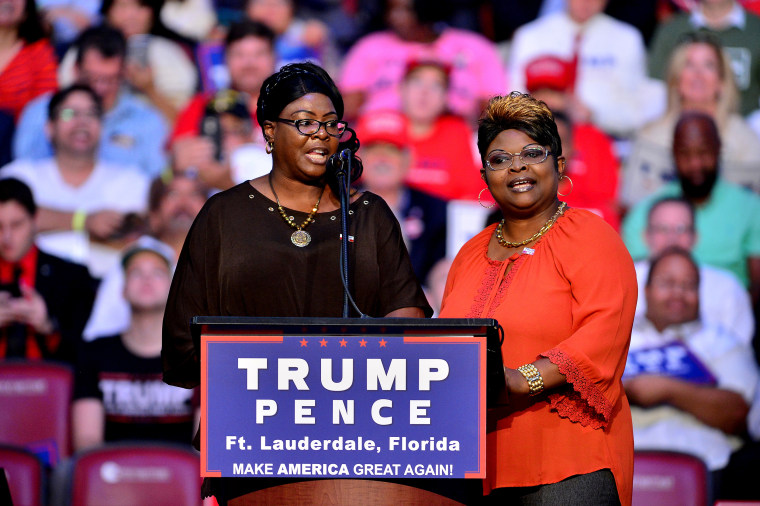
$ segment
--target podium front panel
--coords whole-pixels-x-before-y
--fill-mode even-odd
[[[485,473],[485,431],[488,341],[494,327],[494,320],[340,319],[226,319],[206,317],[193,320],[201,343],[201,408],[201,475],[211,477],[401,478],[482,478]]]

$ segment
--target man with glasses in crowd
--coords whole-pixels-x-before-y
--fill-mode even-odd
[[[150,178],[157,176],[165,167],[166,161],[164,146],[168,132],[168,127],[160,113],[130,92],[125,85],[124,69],[127,47],[124,36],[117,30],[104,25],[85,30],[74,45],[78,48],[74,70],[76,81],[90,86],[101,99],[103,106],[102,131],[99,155],[103,160],[114,163],[134,165]],[[53,155],[53,146],[40,135],[47,120],[47,109],[52,93],[41,97],[28,104],[20,117],[13,143],[14,157],[40,159]]]
[[[748,346],[723,327],[700,319],[700,284],[699,269],[689,253],[677,246],[666,249],[654,259],[643,291],[647,300],[646,317],[637,319],[633,326],[623,385],[631,406],[633,425],[634,448],[638,450],[665,450],[689,453],[702,459],[712,474],[713,499],[757,499],[757,487],[747,484],[724,485],[736,474],[738,462],[742,461],[757,474],[759,459],[757,454],[743,449],[736,452],[745,442],[746,419],[760,376],[757,365]]]
[[[48,108],[48,121],[44,129],[54,149],[54,156],[42,160],[20,159],[0,169],[1,177],[17,177],[30,187],[39,206],[37,222],[40,232],[37,243],[49,252],[88,266],[92,275],[99,278],[118,257],[120,246],[139,235],[140,215],[146,208],[149,179],[134,167],[116,165],[100,159],[97,155],[101,135],[103,110],[99,96],[88,86],[79,84],[59,90],[51,99]]]
[[[703,321],[717,324],[730,331],[739,338],[743,344],[750,344],[754,335],[755,325],[749,293],[732,272],[705,264],[699,264],[699,307],[700,317]],[[689,252],[694,248],[698,238],[694,223],[695,217],[694,207],[689,200],[679,197],[666,197],[655,202],[649,210],[644,238],[650,253],[650,258],[635,263],[639,290],[636,314],[637,318],[643,317],[646,312],[645,286],[652,260],[670,247],[677,246]]]

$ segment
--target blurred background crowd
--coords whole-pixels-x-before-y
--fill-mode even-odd
[[[520,89],[545,101],[555,114],[570,178],[559,190],[569,205],[593,211],[621,233],[637,266],[640,293],[626,386],[634,411],[636,449],[669,449],[698,455],[712,473],[721,498],[760,498],[744,478],[760,470],[760,403],[757,322],[760,291],[760,0],[743,0],[237,0],[0,0],[0,359],[67,362],[74,374],[70,425],[71,453],[123,440],[158,440],[190,445],[199,396],[161,383],[161,321],[173,266],[194,217],[209,195],[269,172],[272,163],[254,115],[261,82],[283,64],[307,60],[320,64],[335,78],[345,99],[345,118],[360,137],[364,172],[359,186],[384,197],[398,218],[417,274],[435,308],[439,307],[450,262],[461,245],[498,216],[478,171],[482,166],[475,144],[478,115],[490,97]],[[50,467],[69,455],[60,448],[45,456]],[[700,396],[678,388],[684,383],[701,385]]]

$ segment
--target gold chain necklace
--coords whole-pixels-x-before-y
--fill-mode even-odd
[[[557,219],[563,212],[568,205],[564,202],[561,203],[554,215],[547,221],[539,231],[529,238],[520,242],[510,242],[505,239],[502,234],[502,229],[505,221],[503,218],[497,227],[496,234],[497,239],[500,245],[506,248],[515,248],[524,246],[536,240],[546,233],[552,226]]]
[[[306,247],[311,241],[311,235],[302,229],[313,222],[319,206],[322,197],[324,193],[324,186],[319,198],[306,219],[301,225],[297,225],[295,221],[286,214],[273,187],[271,173],[271,171],[268,179],[270,188],[276,200],[278,210],[283,219],[292,227],[296,229],[291,236],[291,242],[298,247]]]

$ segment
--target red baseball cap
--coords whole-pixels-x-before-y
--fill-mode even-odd
[[[383,111],[376,111],[367,113],[359,118],[356,129],[357,136],[362,146],[367,146],[378,143],[388,143],[402,149],[408,146],[407,121],[404,115],[396,111],[388,110]]]
[[[554,56],[541,56],[531,61],[527,64],[525,69],[526,85],[527,90],[531,93],[543,88],[547,88],[559,91],[565,91],[572,87],[574,80],[574,70],[571,62],[562,59]]]
[[[452,66],[448,63],[432,58],[412,58],[407,63],[404,75],[407,76],[416,69],[422,67],[434,67],[440,69],[445,75],[447,79],[449,79],[452,71]]]

